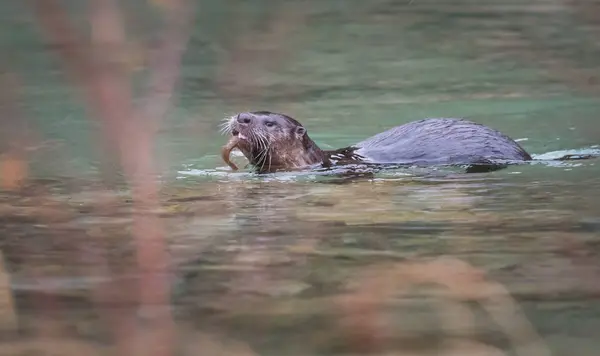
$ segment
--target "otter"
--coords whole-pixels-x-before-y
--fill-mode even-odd
[[[297,120],[284,114],[265,111],[243,112],[226,119],[222,129],[223,133],[232,135],[230,141],[223,148],[222,157],[235,171],[237,167],[229,161],[229,154],[234,148],[238,148],[258,173],[269,173],[320,167],[328,168],[334,165],[356,164],[406,166],[424,166],[441,165],[464,166],[468,172],[477,172],[497,170],[505,167],[509,164],[533,160],[531,156],[514,140],[502,133],[487,126],[463,119],[451,118],[429,118],[411,122],[389,129],[348,147],[335,150],[322,150],[309,136],[306,128]]]

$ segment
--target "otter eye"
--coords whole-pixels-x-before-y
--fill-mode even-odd
[[[267,121],[269,122],[265,122],[265,124],[267,127],[271,127],[275,126],[275,123],[273,122]]]
[[[303,127],[298,127],[296,130],[296,132],[297,134],[302,136],[303,135],[306,133],[306,129]]]

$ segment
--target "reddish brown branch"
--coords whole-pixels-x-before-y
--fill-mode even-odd
[[[170,288],[168,275],[170,260],[166,244],[164,227],[154,212],[159,209],[158,186],[153,158],[153,150],[155,127],[166,113],[178,77],[180,60],[189,38],[192,13],[188,1],[172,1],[163,8],[166,23],[162,41],[150,68],[150,79],[144,107],[136,108],[133,104],[133,95],[126,55],[127,43],[120,11],[115,0],[92,0],[90,10],[90,21],[92,28],[91,45],[85,44],[74,36],[75,29],[69,26],[69,19],[63,8],[54,0],[35,0],[37,18],[49,41],[59,45],[55,47],[67,71],[84,90],[84,95],[93,117],[102,123],[106,140],[115,139],[123,169],[132,189],[134,212],[132,232],[136,244],[139,276],[139,307],[153,327],[135,337],[139,345],[146,350],[143,354],[172,355],[174,343],[174,326],[170,311]],[[131,353],[130,343],[120,341],[122,354]],[[120,320],[125,323],[135,325],[126,321]]]

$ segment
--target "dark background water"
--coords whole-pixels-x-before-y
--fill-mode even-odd
[[[182,325],[191,330],[210,330],[227,338],[245,341],[261,355],[320,355],[343,351],[328,298],[348,292],[343,286],[361,271],[383,262],[442,257],[457,258],[470,263],[507,288],[554,355],[595,355],[598,347],[600,272],[598,245],[600,229],[599,160],[518,166],[492,173],[467,175],[439,170],[398,170],[350,182],[287,173],[259,178],[245,172],[230,174],[218,154],[226,139],[217,132],[220,119],[242,110],[284,111],[302,122],[319,146],[331,148],[342,147],[393,126],[425,117],[464,117],[496,128],[516,139],[533,155],[565,150],[583,153],[599,149],[600,31],[597,2],[536,0],[527,2],[473,1],[258,1],[230,1],[199,1],[193,35],[183,60],[182,77],[176,101],[160,131],[156,154],[166,179],[164,196],[169,237],[177,267],[173,300]],[[13,287],[19,298],[32,290],[27,267],[40,254],[49,288],[73,303],[70,308],[77,337],[96,341],[104,339],[80,292],[94,280],[65,259],[62,243],[48,243],[48,236],[83,239],[99,229],[120,236],[130,222],[118,212],[103,216],[90,207],[100,199],[92,187],[102,154],[92,142],[97,129],[90,123],[76,93],[66,85],[60,67],[42,42],[25,5],[4,1],[0,6],[0,42],[5,64],[22,76],[25,113],[39,137],[52,143],[34,152],[33,175],[38,178],[53,178],[53,201],[67,202],[78,213],[58,221],[50,232],[9,209],[5,220],[3,250],[13,276]],[[431,312],[423,312],[413,299],[389,298],[407,307],[389,317],[400,336],[391,343],[423,352],[437,335]],[[482,317],[473,335],[503,349],[510,348],[503,333]],[[133,0],[126,5],[138,21],[133,30],[142,38],[154,22]],[[4,195],[4,206],[27,206],[20,198]],[[86,179],[74,189],[62,187],[68,179]],[[37,240],[47,242],[32,249],[20,245]],[[224,64],[233,57],[237,63],[223,72]],[[285,34],[279,39],[274,28]]]

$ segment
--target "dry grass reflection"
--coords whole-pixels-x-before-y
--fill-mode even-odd
[[[488,313],[510,339],[518,355],[551,355],[543,341],[523,314],[507,290],[501,284],[486,280],[484,272],[460,260],[449,257],[442,257],[431,261],[399,263],[392,264],[388,263],[369,268],[352,282],[354,293],[340,297],[339,302],[345,316],[341,322],[341,327],[348,331],[350,339],[357,347],[371,349],[381,347],[392,332],[379,309],[391,299],[396,293],[407,294],[414,285],[432,284],[444,287],[435,295],[443,300],[438,306],[441,317],[441,328],[448,334],[453,335],[458,329],[467,335],[473,334],[473,315],[468,309],[461,306],[460,302],[477,302]],[[444,340],[438,354],[447,355],[461,354],[468,355],[505,355],[501,350],[463,337],[459,338],[451,338]]]

